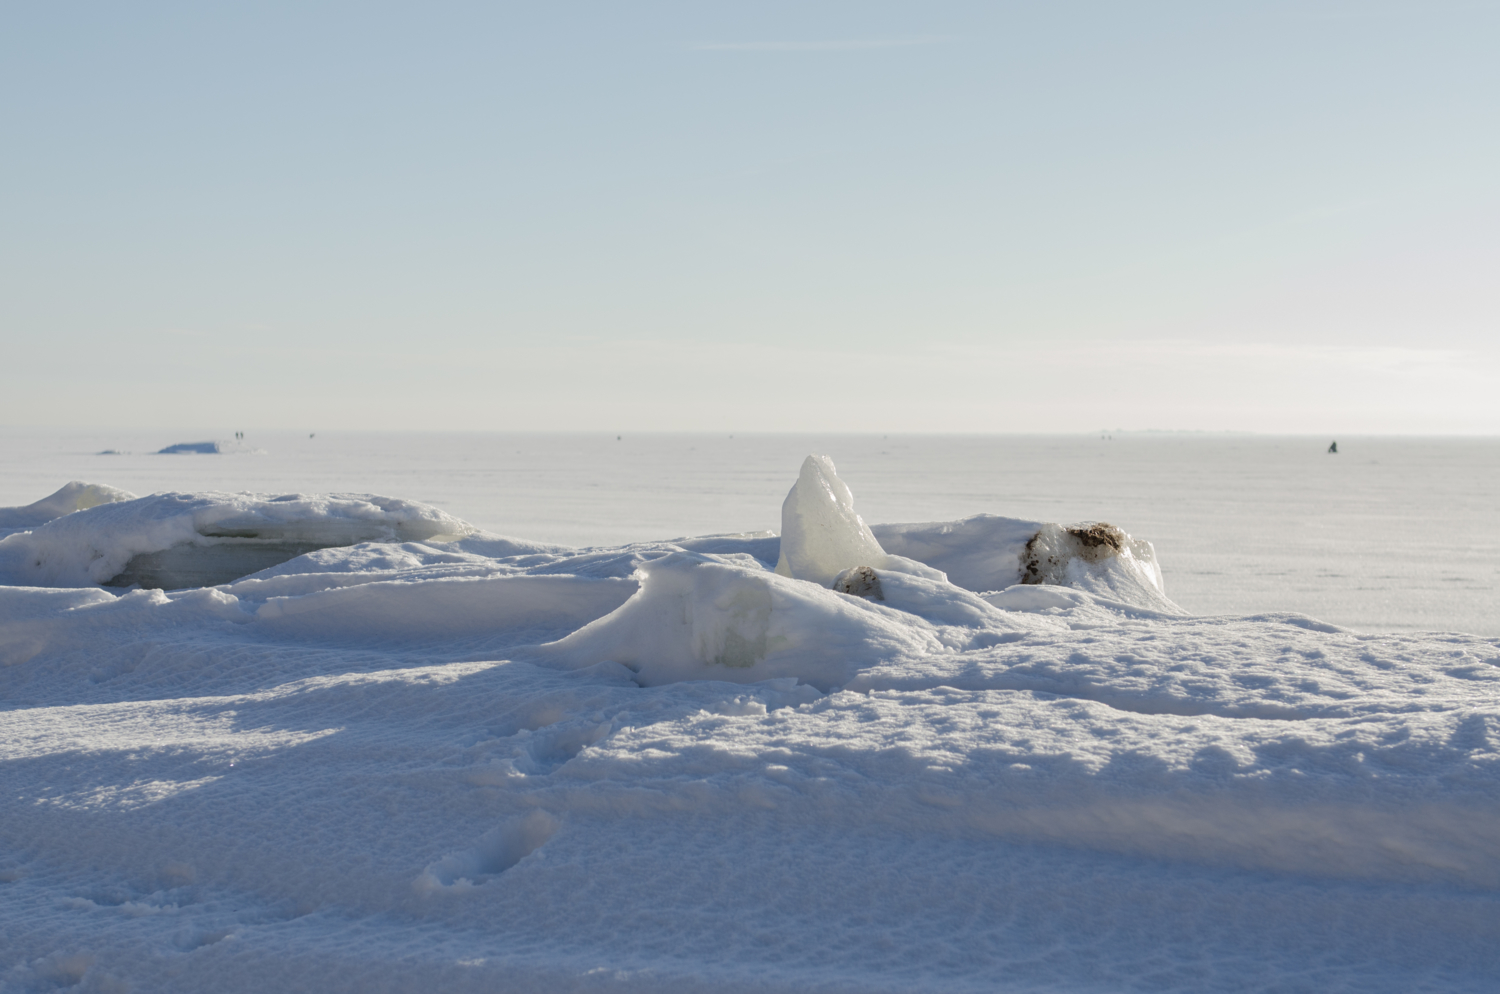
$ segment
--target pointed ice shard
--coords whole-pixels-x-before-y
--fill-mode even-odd
[[[827,587],[843,570],[859,566],[884,567],[889,558],[863,520],[854,510],[851,490],[837,475],[833,462],[827,456],[809,455],[803,463],[798,480],[783,503],[780,555],[776,571],[780,575],[813,581]]]

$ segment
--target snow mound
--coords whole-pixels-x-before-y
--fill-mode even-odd
[[[1136,605],[1174,613],[1187,613],[1166,597],[1160,568],[1151,543],[1134,538],[1108,523],[1090,522],[1066,527],[1056,524],[1044,524],[1026,545],[1022,562],[1022,583],[1071,586]]]
[[[1096,522],[1065,525],[982,514],[955,521],[875,525],[871,530],[886,550],[942,571],[953,584],[980,593],[999,592],[1018,584],[1042,584],[1074,587],[1141,608],[1173,614],[1186,613],[1166,596],[1161,571],[1151,542],[1134,538],[1111,524]]]
[[[365,542],[444,541],[472,534],[473,527],[435,508],[420,503],[371,495],[269,495],[208,493],[166,493],[99,504],[0,539],[0,583],[18,586],[73,587],[98,585],[151,587],[169,589],[225,583],[318,549]]]
[[[1022,581],[1022,559],[1026,546],[1045,523],[988,514],[980,514],[955,521],[872,525],[872,533],[888,552],[925,563],[944,572],[954,584],[976,592],[997,591]]]
[[[639,592],[618,608],[547,648],[573,667],[617,661],[632,670],[644,687],[700,678],[745,683],[791,676],[822,689],[842,686],[884,658],[994,644],[1016,630],[1014,614],[1068,616],[1080,624],[1117,623],[1121,613],[1184,614],[1164,595],[1153,548],[1104,523],[1072,527],[983,516],[958,522],[891,526],[886,532],[910,557],[889,555],[854,509],[852,494],[827,456],[809,455],[783,505],[783,530],[775,572],[768,576],[761,558],[735,551],[735,536],[719,537],[719,553],[686,551],[681,544],[665,555],[638,562]],[[1085,590],[1108,600],[1085,596],[1029,596],[1012,590],[1041,584]],[[980,591],[959,588],[934,561],[954,567]]]
[[[897,654],[941,649],[930,627],[917,619],[879,610],[864,600],[766,571],[751,559],[675,552],[639,565],[640,591],[619,609],[547,647],[560,660],[578,668],[612,660],[630,668],[644,687],[685,680],[708,679],[745,683],[792,676],[822,689],[845,684],[862,666]]]
[[[35,527],[67,514],[104,504],[135,499],[136,495],[127,491],[105,485],[71,481],[52,494],[29,505],[14,507],[0,507],[0,529],[22,529]]]

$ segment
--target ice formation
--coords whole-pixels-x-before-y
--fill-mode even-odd
[[[1168,612],[1182,612],[1166,595],[1152,545],[1107,524],[1091,522],[1070,526],[1007,518],[986,514],[952,522],[868,526],[854,510],[852,494],[827,456],[808,455],[782,509],[782,536],[776,573],[829,586],[851,570],[892,570],[939,578],[976,592],[1000,591],[1017,583],[1061,584],[1087,589],[1122,602]],[[878,576],[871,589],[879,590]]]
[[[31,506],[0,552],[0,990],[148,991],[1168,991],[1494,991],[1500,978],[1500,642],[1459,634],[1363,635],[1297,615],[1191,618],[1167,600],[1151,546],[1102,523],[1062,525],[992,517],[865,528],[827,459],[811,458],[786,504],[787,535],[740,534],[577,550],[482,533],[424,504],[362,495],[125,494],[76,488]],[[250,542],[319,547],[233,582],[170,590],[101,588],[144,556],[208,557]]]
[[[224,444],[216,441],[207,441],[192,443],[178,443],[167,446],[159,450],[158,454],[218,454],[224,451]]]
[[[15,532],[0,540],[0,583],[19,586],[137,586],[171,589],[225,583],[318,549],[367,542],[429,541],[468,535],[473,528],[437,509],[414,502],[367,495],[262,495],[211,493],[166,493],[122,500],[124,492],[80,486],[87,499],[111,495],[111,500],[51,519],[29,531]]]
[[[780,575],[828,585],[842,570],[861,565],[880,566],[888,562],[886,553],[861,517],[854,511],[852,492],[837,475],[832,460],[827,456],[809,455],[802,465],[798,479],[783,503],[780,556],[775,571]]]
[[[999,591],[1023,583],[1063,584],[1088,589],[1119,600],[1174,612],[1182,611],[1167,597],[1152,543],[1131,536],[1111,525],[1089,522],[1070,526],[982,514],[957,521],[874,525],[871,531],[888,551],[939,569],[956,585],[979,592]]]
[[[1053,523],[1042,524],[1026,544],[1021,557],[1021,584],[1069,585],[1139,605],[1149,605],[1168,612],[1182,610],[1166,597],[1161,571],[1150,543],[1136,539],[1107,523],[1088,522],[1067,527]]]
[[[176,443],[157,450],[156,454],[178,455],[189,454],[265,454],[264,450],[258,449],[239,439],[232,441],[209,441]],[[98,454],[120,454],[111,449]]]

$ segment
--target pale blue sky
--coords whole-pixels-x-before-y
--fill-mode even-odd
[[[1310,2],[1290,3],[816,4],[9,4],[0,9],[0,424],[377,428],[1030,431],[1153,427],[1317,432],[1500,432],[1500,4]]]

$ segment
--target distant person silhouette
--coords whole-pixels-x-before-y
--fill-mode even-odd
[[[1330,443],[1330,445],[1327,451],[1331,454],[1338,454],[1338,449],[1336,440]]]

